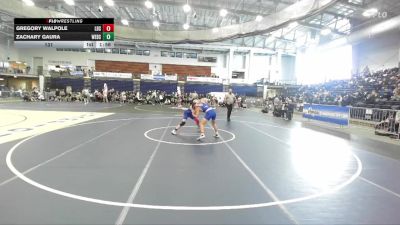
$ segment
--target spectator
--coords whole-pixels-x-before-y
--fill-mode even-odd
[[[106,83],[104,83],[103,88],[103,102],[109,103],[108,102],[108,88]]]
[[[397,101],[400,101],[400,81],[397,85],[397,87],[393,90],[393,94],[392,98]]]
[[[86,88],[85,87],[82,91],[82,95],[84,102],[85,105],[89,103],[90,93],[88,89]]]

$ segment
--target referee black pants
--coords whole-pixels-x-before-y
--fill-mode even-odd
[[[227,120],[230,120],[231,112],[232,112],[233,104],[227,104]]]

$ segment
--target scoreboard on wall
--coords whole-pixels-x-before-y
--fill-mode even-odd
[[[50,48],[114,48],[114,18],[14,18],[14,43],[16,47],[27,48],[45,47]]]

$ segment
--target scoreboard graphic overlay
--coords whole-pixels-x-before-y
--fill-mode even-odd
[[[14,42],[16,47],[27,48],[40,48],[44,47],[53,48],[114,48],[114,18],[14,18]]]

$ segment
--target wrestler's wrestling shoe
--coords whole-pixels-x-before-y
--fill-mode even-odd
[[[199,142],[200,140],[205,138],[205,135],[203,134],[201,134],[197,139]]]

